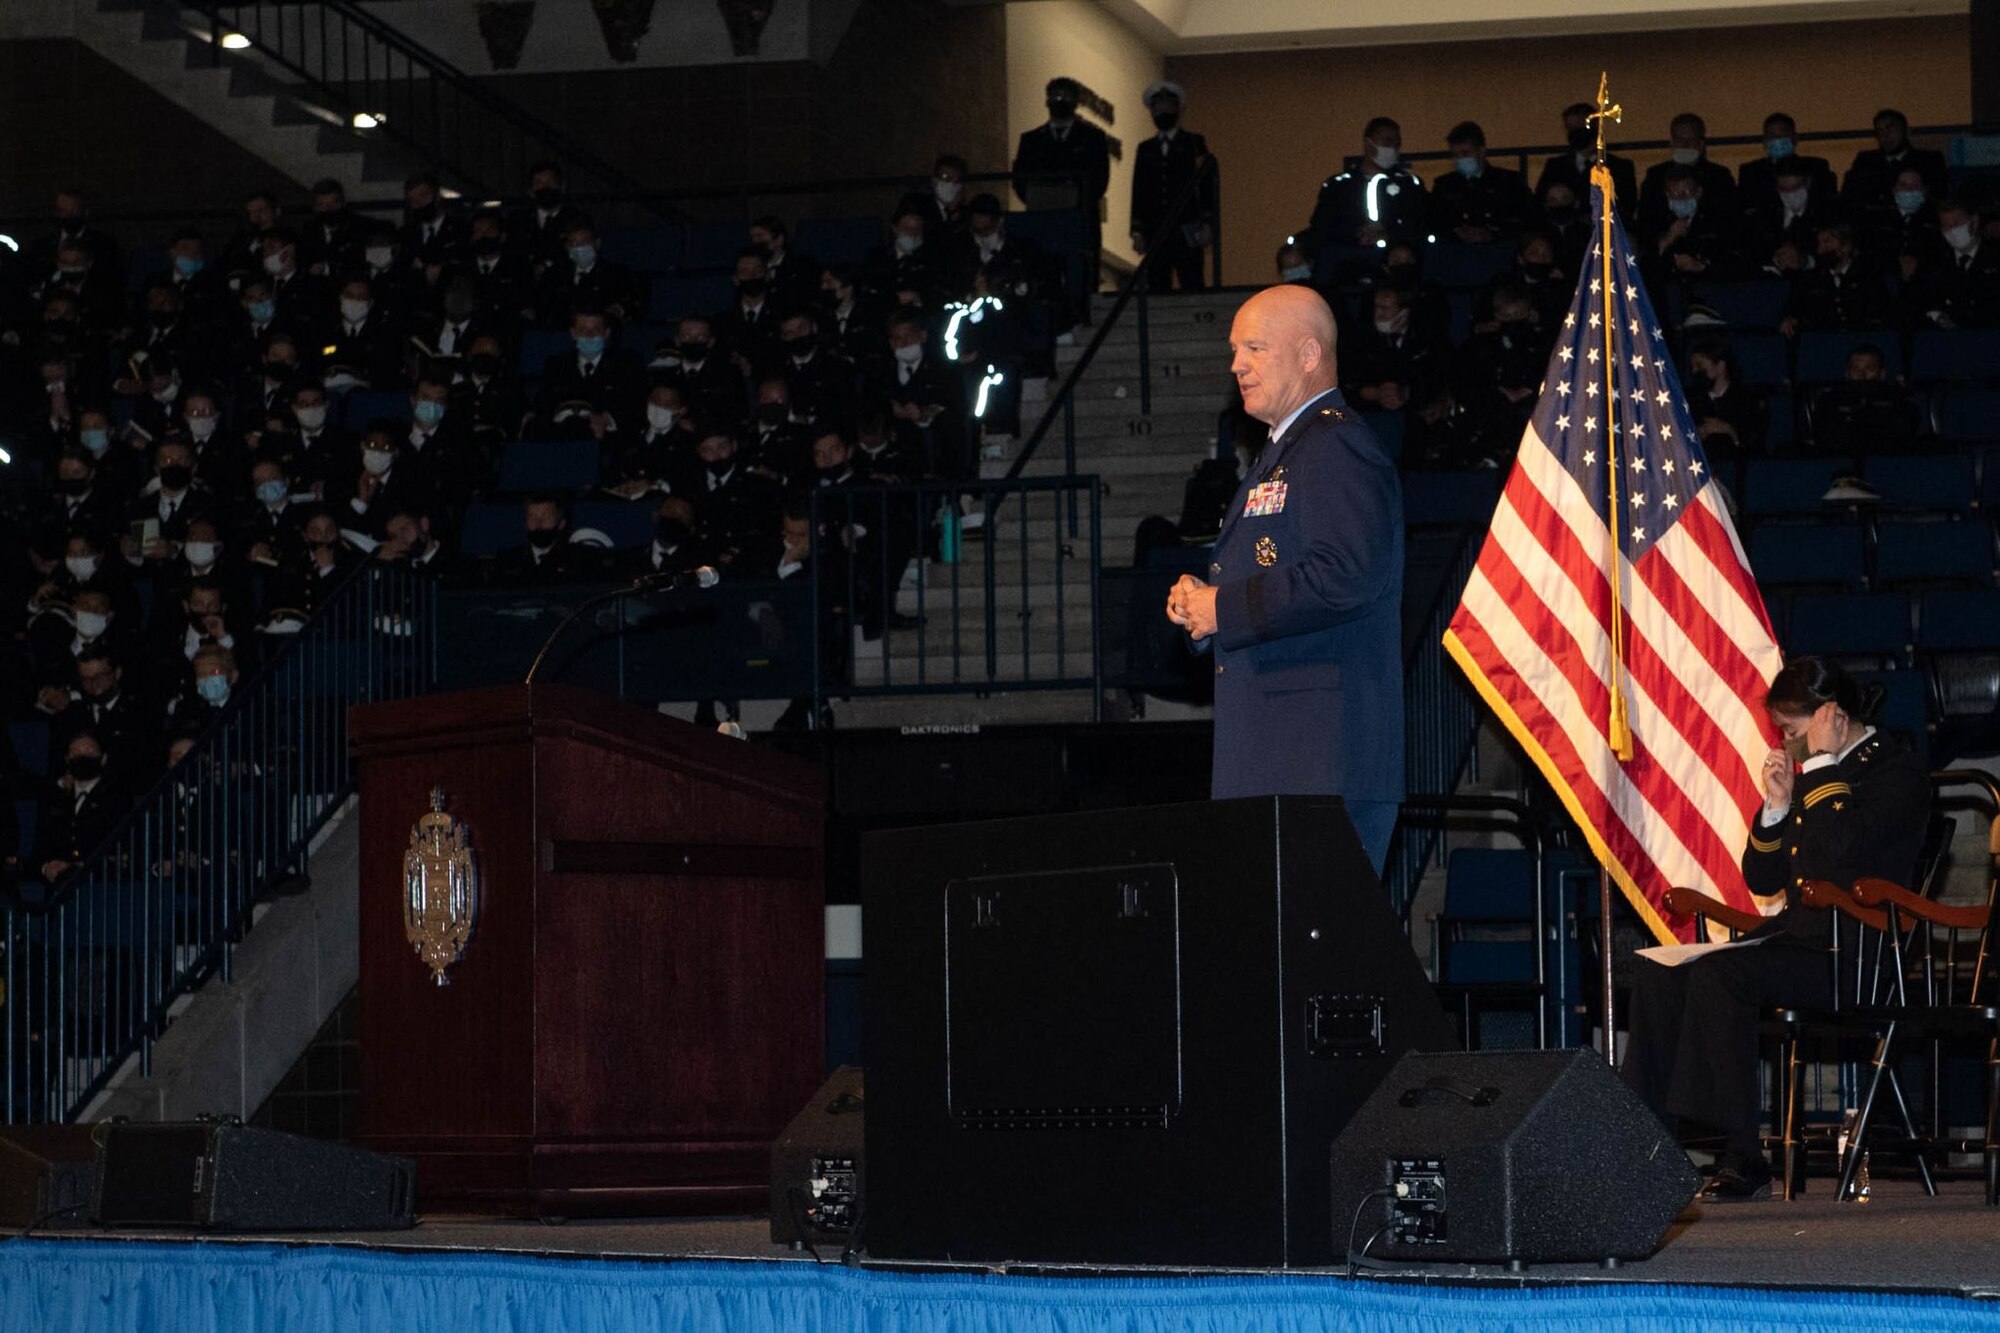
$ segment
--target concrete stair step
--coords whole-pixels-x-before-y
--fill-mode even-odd
[[[886,660],[877,654],[864,654],[853,661],[848,681],[860,688],[925,684],[955,684],[961,687],[999,691],[1029,683],[1090,676],[1091,658],[1087,645],[1059,660],[1055,652],[1029,652],[1025,665],[1019,651],[1000,654],[990,674],[983,654],[962,654],[957,660],[933,655],[924,658],[891,650]],[[829,687],[828,694],[839,696],[840,687]]]

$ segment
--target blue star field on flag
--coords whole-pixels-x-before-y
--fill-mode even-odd
[[[1611,225],[1612,284],[1604,290],[1600,230],[1585,255],[1578,293],[1558,335],[1532,421],[1535,431],[1584,489],[1632,561],[1641,558],[1672,526],[1709,477],[1708,462],[1697,435],[1661,324],[1657,319],[1624,228],[1614,215]],[[1616,458],[1616,514],[1607,512],[1613,493],[1607,473]],[[1611,376],[1606,375],[1605,319],[1611,320]],[[1592,215],[1602,217],[1602,190],[1592,188]],[[1616,395],[1615,412],[1606,412],[1607,381]]]

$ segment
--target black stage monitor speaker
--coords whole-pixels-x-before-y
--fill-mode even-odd
[[[7,1230],[48,1229],[86,1226],[94,1194],[96,1148],[92,1136],[94,1126],[73,1124],[0,1126],[0,1227]]]
[[[1331,1152],[1331,1203],[1343,1248],[1351,1226],[1369,1256],[1388,1260],[1519,1264],[1636,1259],[1650,1255],[1702,1183],[1674,1137],[1592,1050],[1412,1054],[1402,1059],[1344,1131]]]
[[[190,1123],[113,1123],[101,1126],[95,1220],[103,1225],[188,1226],[223,1231],[359,1230],[412,1227],[415,1168],[409,1160],[284,1133],[206,1120]]]
[[[1337,799],[1286,796],[1004,820],[873,834],[864,844],[864,1048],[868,1055],[866,1250],[881,1258],[1275,1266],[1333,1262],[1324,1169],[1333,1137],[1405,1050],[1454,1047],[1452,1033]]]
[[[783,1244],[850,1244],[861,1216],[865,1175],[863,1133],[864,1093],[863,1070],[842,1065],[774,1142],[770,1223],[773,1242]]]

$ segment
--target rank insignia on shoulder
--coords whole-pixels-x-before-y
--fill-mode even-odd
[[[1259,565],[1267,568],[1275,565],[1278,558],[1278,551],[1274,540],[1268,535],[1257,539],[1254,548],[1254,556]]]
[[[1321,409],[1319,415],[1324,418],[1329,418],[1336,422],[1344,422],[1347,418],[1345,413],[1337,408],[1327,407]]]

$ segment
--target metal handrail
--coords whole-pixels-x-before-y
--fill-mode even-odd
[[[420,694],[432,688],[436,671],[432,579],[404,568],[368,561],[332,592],[324,606],[259,672],[237,686],[229,703],[190,753],[157,780],[88,857],[38,900],[18,894],[0,910],[7,946],[4,962],[5,1088],[0,1097],[5,1122],[75,1119],[134,1055],[143,1076],[174,1001],[214,976],[230,978],[234,951],[256,901],[304,869],[313,840],[353,789],[346,744],[346,711],[352,703]]]
[[[1126,280],[1086,348],[1053,395],[1004,476],[1009,482],[1019,478],[1059,414],[1065,418],[1067,476],[1075,475],[1074,432],[1074,395],[1081,381],[1117,323],[1136,297],[1138,302],[1141,415],[1150,415],[1151,392],[1149,347],[1146,329],[1150,260],[1144,256],[1131,276]],[[1204,161],[1167,209],[1163,220],[1147,239],[1146,256],[1157,254],[1207,183],[1215,181],[1219,197],[1219,164],[1212,155]],[[1220,269],[1219,233],[1212,241],[1218,281]]]
[[[465,75],[448,61],[348,0],[282,0],[278,3],[224,3],[202,0],[195,7],[209,19],[212,59],[221,64],[225,32],[241,34],[257,52],[309,83],[324,98],[351,111],[377,113],[385,107],[353,105],[350,91],[357,83],[370,88],[377,82],[375,59],[379,48],[382,84],[393,84],[393,58],[403,59],[405,84],[421,80],[429,86],[431,134],[418,133],[411,116],[390,116],[378,129],[423,156],[430,164],[486,195],[499,195],[518,185],[517,180],[496,178],[447,149],[437,89],[440,85],[513,133],[515,142],[497,145],[504,166],[510,149],[518,149],[519,168],[543,157],[561,161],[567,175],[590,177],[671,222],[685,222],[687,215],[666,207],[658,195],[524,108]],[[307,10],[318,11],[318,58],[315,69],[308,51]],[[339,22],[338,70],[330,64],[329,14]],[[348,37],[350,29],[364,37],[358,81]],[[296,11],[295,42],[286,42],[285,10]],[[466,129],[463,108],[454,107],[462,148]],[[492,124],[483,117],[471,139],[482,140]],[[264,25],[267,10],[276,15],[270,30]]]

